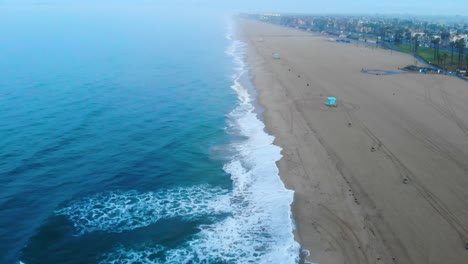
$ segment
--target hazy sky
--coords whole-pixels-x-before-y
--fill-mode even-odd
[[[244,10],[249,11],[271,11],[313,13],[383,13],[403,13],[426,14],[449,14],[468,15],[468,0],[451,0],[447,1],[433,0],[392,0],[394,1],[382,0],[378,1],[374,0],[324,0],[320,1],[314,0],[242,0],[232,1],[190,0],[186,1],[176,0],[180,3],[185,3],[189,2],[193,4],[207,6],[214,5],[220,8]]]
[[[451,0],[447,1],[433,0],[382,0],[378,1],[374,0],[330,0],[326,1],[308,0],[0,0],[0,6],[5,5],[32,4],[39,5],[82,5],[86,4],[97,5],[147,5],[156,8],[160,8],[185,11],[190,10],[196,11],[200,9],[222,11],[244,11],[255,12],[259,11],[307,13],[354,13],[417,14],[444,15],[462,15],[466,16],[468,13],[468,0]]]

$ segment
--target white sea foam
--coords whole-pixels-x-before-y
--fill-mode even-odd
[[[239,80],[247,71],[244,61],[245,44],[236,40],[232,40],[232,44],[225,52],[233,57],[236,68],[232,87],[238,95],[239,101],[238,106],[229,114],[229,131],[234,131],[247,138],[245,141],[231,144],[237,154],[224,167],[225,171],[230,174],[234,185],[230,201],[230,216],[219,222],[213,224],[200,226],[201,231],[179,248],[165,250],[163,259],[157,260],[166,263],[282,263],[297,263],[299,256],[299,246],[293,236],[293,225],[290,206],[293,199],[293,192],[286,189],[280,179],[275,162],[281,158],[280,148],[272,144],[274,139],[264,131],[264,125],[258,118],[254,111],[253,99],[246,88],[242,86]],[[135,250],[128,250],[129,254],[135,254]]]
[[[139,193],[135,191],[123,192],[112,192],[102,193],[73,202],[67,206],[56,211],[57,215],[66,215],[73,223],[78,235],[80,235],[88,232],[99,231],[120,232],[150,225],[161,219],[173,218],[174,217],[195,218],[206,215],[218,214],[227,212],[229,205],[227,191],[219,188],[210,188],[206,186],[196,186],[188,188],[179,188],[156,192]]]
[[[238,143],[234,143],[232,147],[236,150],[237,155],[233,157],[231,162],[225,165],[224,170],[230,174],[234,184],[232,201],[233,215],[222,222],[214,225],[213,229],[207,228],[200,233],[201,238],[206,238],[208,244],[221,252],[224,248],[228,248],[224,258],[233,263],[297,263],[299,255],[299,244],[294,240],[293,233],[294,228],[290,206],[293,200],[293,192],[286,189],[279,176],[279,172],[275,162],[281,158],[281,149],[273,144],[274,137],[266,133],[264,125],[255,112],[254,103],[255,99],[241,83],[240,79],[248,71],[245,59],[246,44],[237,40],[232,40],[232,46],[227,50],[227,54],[231,56],[236,66],[236,73],[233,77],[234,84],[230,87],[238,94],[239,101],[238,105],[230,115],[230,125],[235,127],[248,140]],[[232,255],[240,258],[233,258],[228,258]]]
[[[275,162],[281,158],[281,149],[273,144],[274,137],[264,132],[264,125],[255,113],[254,100],[247,89],[241,84],[240,79],[248,70],[244,60],[246,44],[228,35],[231,45],[225,52],[233,58],[235,66],[232,89],[238,94],[238,106],[229,114],[228,131],[233,131],[247,139],[231,144],[235,154],[223,169],[230,174],[233,182],[233,191],[228,194],[222,189],[210,189],[206,186],[187,189],[170,190],[162,193],[140,193],[132,192],[103,194],[82,200],[58,211],[70,218],[81,233],[99,230],[118,232],[143,226],[153,223],[164,217],[180,216],[185,217],[194,217],[228,211],[229,216],[213,224],[199,226],[200,231],[178,248],[163,248],[159,245],[131,248],[118,247],[114,251],[103,256],[102,263],[175,263],[179,264],[198,263],[298,263],[300,247],[293,237],[294,228],[290,206],[293,200],[293,192],[285,188],[279,177],[279,172]]]

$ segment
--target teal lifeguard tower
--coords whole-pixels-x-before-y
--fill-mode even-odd
[[[280,57],[279,53],[274,53],[273,57],[275,58],[273,59],[280,59]]]
[[[336,97],[327,97],[328,100],[325,104],[328,106],[335,107],[337,106],[336,99],[337,101]]]

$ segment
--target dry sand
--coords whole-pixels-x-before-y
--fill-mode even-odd
[[[415,63],[413,56],[386,50],[328,41],[327,38],[296,30],[253,21],[241,20],[240,36],[249,44],[248,62],[252,67],[253,80],[259,94],[259,101],[266,109],[264,116],[267,127],[276,138],[276,143],[283,148],[283,158],[278,162],[281,176],[287,187],[296,191],[293,209],[297,229],[296,238],[303,248],[311,251],[307,261],[322,263],[468,263],[468,250],[464,248],[468,240],[468,83],[454,77],[424,74],[375,75],[360,73],[361,69],[393,70]],[[338,107],[332,108],[325,106],[326,96],[337,96]],[[281,55],[279,61],[272,58],[275,51]]]

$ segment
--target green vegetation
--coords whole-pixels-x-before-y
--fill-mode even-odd
[[[403,52],[412,53],[413,51],[413,49],[411,45],[407,44],[399,44],[401,45],[396,45],[397,50]]]
[[[451,63],[451,53],[448,51],[438,51],[439,55],[439,60],[437,60],[437,56],[435,56],[436,52],[434,48],[431,48],[419,46],[417,49],[417,52],[414,52],[414,47],[409,44],[401,44],[395,46],[398,51],[409,53],[415,53],[423,58],[423,59],[432,64],[450,70],[455,70],[457,67],[457,61],[455,60]]]

